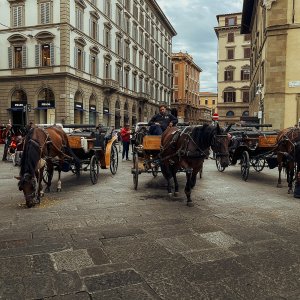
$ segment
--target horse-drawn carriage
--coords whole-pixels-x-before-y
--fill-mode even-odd
[[[31,207],[40,202],[40,198],[45,191],[50,191],[51,182],[53,177],[54,170],[58,171],[57,191],[61,191],[61,171],[71,171],[79,176],[82,171],[89,171],[91,180],[94,185],[97,182],[99,174],[99,168],[105,169],[109,168],[112,174],[117,173],[118,163],[118,153],[116,145],[117,137],[112,134],[111,128],[107,127],[96,127],[92,125],[73,125],[65,125],[64,128],[72,128],[71,132],[67,135],[62,127],[52,126],[42,128],[38,127],[32,128],[25,137],[24,147],[20,169],[19,184],[19,189],[23,190],[27,206]],[[43,191],[41,183],[43,180],[46,184],[46,188]]]
[[[260,124],[246,124],[239,128],[234,130],[229,130],[229,134],[231,135],[231,141],[229,146],[230,162],[231,165],[235,165],[239,160],[241,168],[241,176],[244,181],[248,180],[250,167],[252,166],[256,172],[261,172],[267,164],[270,168],[274,168],[276,165],[276,155],[274,152],[276,146],[278,133],[277,131],[263,131],[256,129],[262,127],[271,127],[271,124],[258,125]],[[218,157],[216,163],[217,169],[221,172],[223,172],[225,168],[220,165]]]

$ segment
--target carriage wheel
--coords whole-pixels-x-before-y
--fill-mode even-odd
[[[99,167],[98,160],[94,154],[91,158],[90,163],[90,177],[92,184],[96,184],[98,180],[99,174]]]
[[[133,158],[133,166],[132,170],[133,178],[134,189],[137,190],[138,184],[139,169],[138,164],[138,157],[136,153],[134,153]]]
[[[118,150],[116,145],[115,142],[112,146],[111,150],[110,159],[110,170],[113,175],[115,175],[117,171],[118,167]]]
[[[264,169],[266,162],[264,158],[255,158],[251,160],[251,164],[255,170],[255,171],[260,172]]]
[[[221,158],[222,157],[218,156],[216,158],[216,166],[219,172],[223,172],[225,169],[226,168],[222,166],[221,163]]]
[[[249,153],[246,151],[245,150],[242,154],[241,161],[241,171],[242,179],[245,181],[247,181],[249,174],[250,164]]]
[[[53,170],[51,173],[48,167],[47,169],[47,163],[46,163],[43,171],[42,178],[43,182],[46,184],[50,181],[51,183],[53,176]]]

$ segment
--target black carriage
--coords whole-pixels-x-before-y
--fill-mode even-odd
[[[87,171],[89,172],[92,184],[96,184],[98,180],[100,167],[102,169],[110,169],[110,171],[113,175],[117,173],[118,164],[117,136],[113,134],[112,128],[106,127],[97,128],[93,125],[73,124],[69,125],[64,125],[63,128],[67,133],[69,145],[71,150],[79,160],[77,162],[73,159],[65,159],[62,166],[58,166],[65,172],[72,171],[78,178],[82,172]],[[46,183],[49,175],[46,167],[45,169],[43,178]],[[54,166],[58,163],[54,161]]]
[[[260,172],[267,166],[271,169],[276,166],[276,156],[274,152],[278,133],[277,131],[262,131],[258,128],[265,127],[270,127],[273,125],[267,124],[248,124],[241,127],[229,130],[229,134],[231,135],[231,140],[229,149],[230,161],[230,165],[235,165],[239,162],[241,169],[241,176],[244,181],[248,180],[250,167],[253,167],[255,171]],[[217,168],[221,173],[226,169],[221,166],[218,158],[216,158],[216,164]]]

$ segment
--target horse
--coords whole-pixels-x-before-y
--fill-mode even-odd
[[[187,206],[194,206],[191,197],[191,190],[195,185],[198,172],[202,170],[204,160],[207,156],[210,147],[220,159],[220,163],[223,167],[227,167],[229,164],[229,154],[228,149],[229,139],[227,133],[217,125],[217,126],[206,124],[202,126],[189,126],[181,130],[176,127],[168,127],[163,133],[161,139],[161,149],[160,154],[161,170],[163,175],[167,181],[167,188],[169,196],[172,197],[171,180],[173,177],[175,190],[174,193],[174,197],[178,196],[178,183],[176,173],[181,170],[186,172],[186,179],[185,192],[187,199]]]
[[[296,167],[298,172],[300,165],[299,155],[300,151],[300,128],[291,127],[282,130],[278,134],[276,143],[276,147],[273,153],[276,153],[278,166],[279,175],[278,178],[277,187],[282,187],[281,177],[281,173],[283,168],[286,170],[288,186],[288,191],[289,195],[292,191],[292,187],[295,173],[295,169]]]
[[[44,192],[42,189],[42,182],[45,165],[47,165],[48,179],[46,183],[46,190],[50,191],[51,182],[54,169],[53,160],[57,158],[61,164],[62,164],[65,159],[74,160],[76,168],[80,168],[79,160],[70,149],[66,133],[60,127],[49,127],[45,129],[35,127],[30,129],[25,137],[23,152],[20,165],[20,176],[15,178],[19,179],[18,186],[20,191],[23,191],[27,207],[32,207],[40,203],[40,198]],[[58,168],[58,191],[61,187],[61,182],[60,177],[62,169]]]

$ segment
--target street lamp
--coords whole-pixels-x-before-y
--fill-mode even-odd
[[[259,95],[259,106],[258,117],[260,121],[260,122],[258,123],[263,124],[264,112],[264,102],[262,98],[262,84],[258,84],[256,88],[256,95]]]

